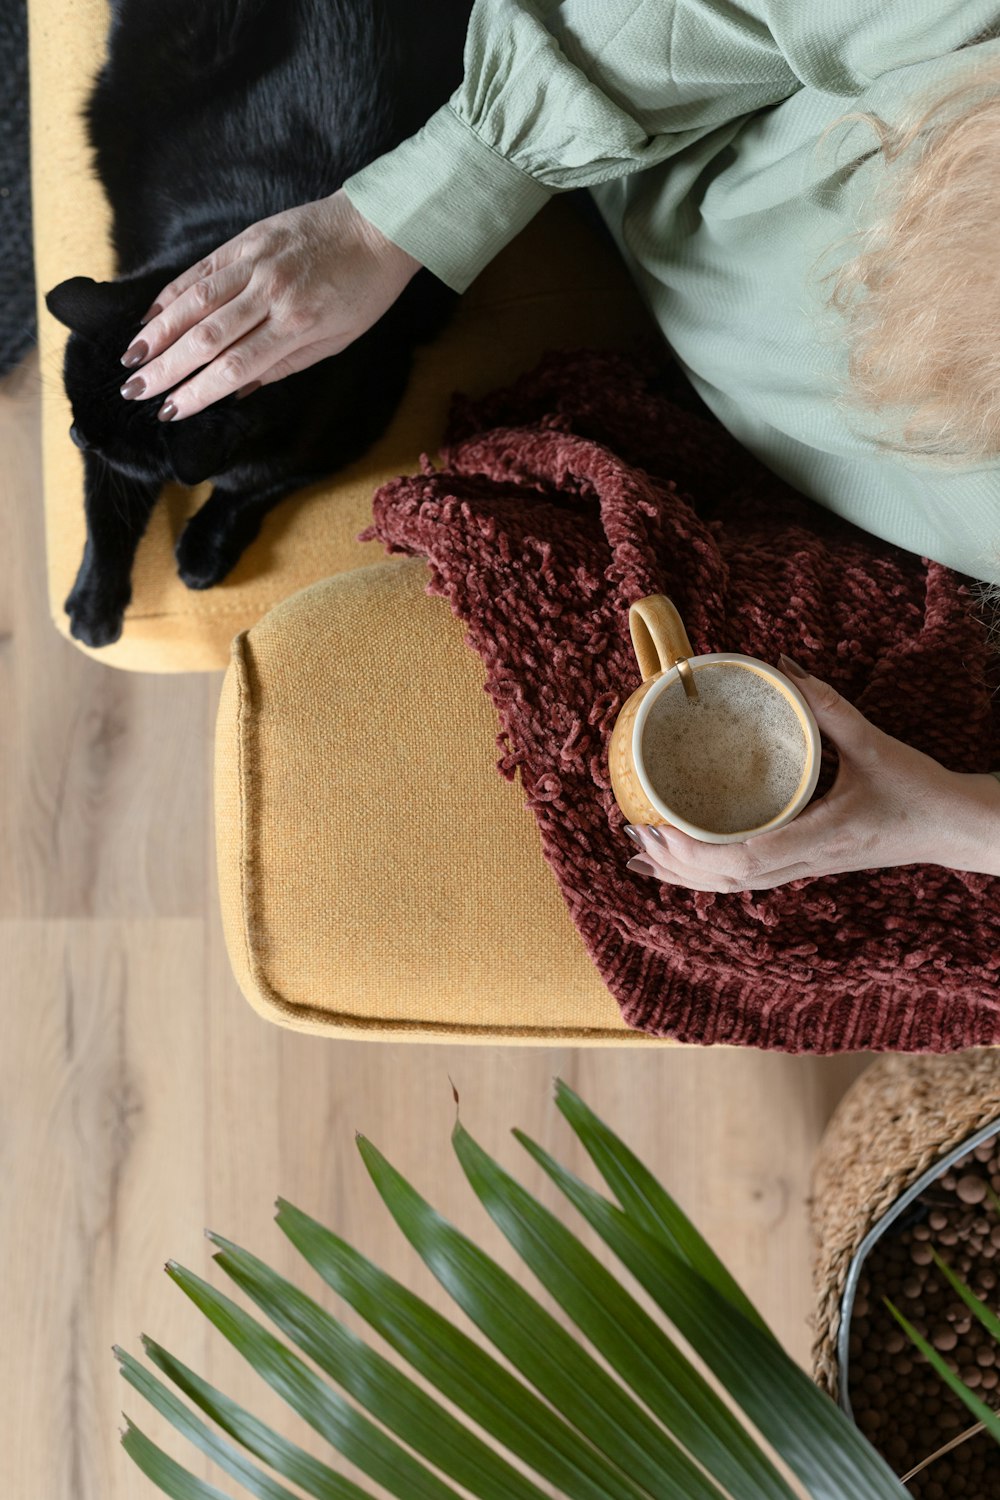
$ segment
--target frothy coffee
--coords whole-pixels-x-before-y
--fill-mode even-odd
[[[641,740],[642,758],[648,779],[660,799],[680,817],[709,832],[724,834],[760,827],[779,815],[796,795],[805,766],[808,745],[798,716],[786,696],[758,672],[733,663],[720,663],[694,669],[700,701],[690,701],[679,678],[659,693],[646,719]]]

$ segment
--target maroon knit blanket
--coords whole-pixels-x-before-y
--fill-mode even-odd
[[[616,713],[640,681],[626,621],[630,603],[653,592],[669,594],[684,620],[696,653],[740,651],[774,663],[782,650],[834,686],[878,726],[958,771],[983,772],[1000,765],[1000,667],[966,578],[870,536],[794,491],[734,443],[672,365],[588,351],[551,355],[515,385],[476,403],[456,399],[441,470],[392,481],[376,493],[368,538],[381,537],[390,551],[425,555],[433,577],[428,592],[446,596],[487,668],[486,688],[500,717],[499,770],[511,780],[518,770],[552,870],[588,951],[630,1026],[690,1043],[727,1043],[803,1053],[860,1050],[946,1051],[1000,1042],[1000,879],[926,864],[798,880],[766,891],[717,894],[675,888],[624,869],[632,850],[610,787],[606,754]],[[836,776],[836,752],[825,742],[818,797]]]

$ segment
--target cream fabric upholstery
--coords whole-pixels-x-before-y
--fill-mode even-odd
[[[370,1036],[505,1042],[656,1043],[625,1028],[575,929],[540,849],[535,822],[517,785],[496,773],[496,712],[482,689],[484,670],[445,600],[425,594],[428,572],[422,559],[393,559],[315,584],[279,606],[236,641],[220,704],[216,740],[216,812],[220,891],[229,954],[243,992],[263,1015],[298,1029]]]

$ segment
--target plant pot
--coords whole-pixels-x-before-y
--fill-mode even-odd
[[[1000,1220],[989,1190],[1000,1185],[1000,1051],[978,1050],[942,1057],[890,1056],[875,1062],[844,1097],[825,1133],[814,1162],[811,1201],[817,1305],[813,1373],[901,1476],[974,1421],[901,1331],[882,1300],[888,1295],[991,1405],[1000,1405],[1000,1363],[982,1365],[993,1347],[930,1261],[935,1248],[990,1306],[996,1308],[1000,1247],[990,1237]],[[1000,1497],[1000,1448],[984,1434],[927,1467],[909,1486],[913,1495],[931,1500],[954,1494],[980,1500]],[[950,1169],[973,1154],[957,1173]]]

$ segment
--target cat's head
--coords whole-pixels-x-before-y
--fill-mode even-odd
[[[118,472],[139,480],[193,485],[221,473],[238,461],[250,420],[242,404],[231,397],[179,422],[161,424],[156,417],[162,400],[124,400],[119,391],[129,373],[120,363],[122,352],[140,330],[140,318],[171,272],[160,270],[155,275],[102,283],[83,276],[70,278],[49,291],[45,299],[49,311],[71,330],[64,357],[64,381],[74,417],[68,436],[80,448],[95,453]]]

